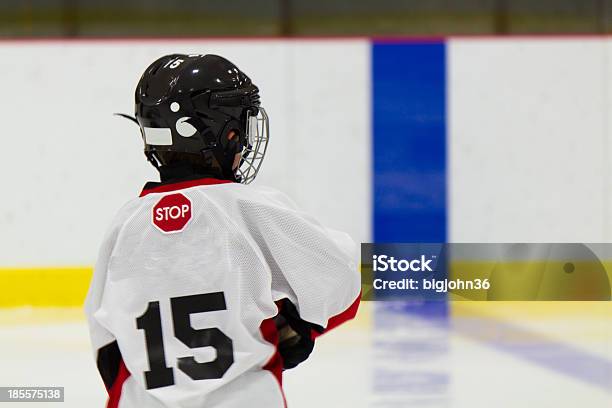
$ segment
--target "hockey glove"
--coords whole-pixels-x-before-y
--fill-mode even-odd
[[[283,369],[289,369],[294,368],[309,357],[314,347],[314,341],[311,336],[311,330],[322,331],[320,327],[301,319],[295,306],[288,300],[288,299],[284,299],[279,302],[279,314],[274,318],[279,334],[279,342],[278,349],[283,361]]]

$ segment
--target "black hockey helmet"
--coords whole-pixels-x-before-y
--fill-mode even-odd
[[[203,162],[223,178],[249,184],[257,175],[266,151],[269,131],[267,114],[260,104],[259,90],[244,73],[228,60],[216,55],[197,55],[173,54],[159,58],[146,69],[137,86],[135,94],[135,117],[140,127],[145,146],[145,153],[150,162],[158,169],[168,164],[164,159],[170,152],[201,156]],[[236,153],[242,153],[238,169],[232,169]],[[233,130],[237,136],[229,140],[227,135]]]

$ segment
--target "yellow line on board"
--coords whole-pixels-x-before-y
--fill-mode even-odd
[[[30,307],[82,307],[91,279],[93,268],[89,266],[73,266],[69,267],[0,268],[0,308]],[[492,262],[482,261],[454,261],[451,266],[450,277],[490,278],[493,267]],[[584,309],[585,305],[567,305],[563,307],[559,304],[553,308],[552,305],[535,307],[535,305],[524,304],[522,308],[526,313],[546,314],[563,309],[565,314],[570,310]],[[611,282],[612,280],[612,262],[606,260],[602,262]],[[514,268],[518,263],[508,261],[506,266]],[[450,300],[455,300],[461,297],[461,293],[457,293],[457,297],[451,295]],[[363,310],[364,317],[370,314],[368,310]],[[457,312],[461,314],[470,312],[465,311]],[[608,312],[607,306],[601,306]],[[475,309],[479,309],[487,306],[480,306]],[[484,300],[486,299],[471,299],[470,300]],[[600,309],[594,308],[601,314]]]
[[[46,307],[69,307],[82,306],[90,283],[93,268],[89,267],[59,267],[47,268],[41,267],[39,268],[0,268],[0,307],[18,307],[23,306]]]
[[[78,321],[84,318],[82,308],[92,275],[93,267],[59,267],[47,268],[0,268],[0,325],[31,324]],[[346,325],[354,327],[369,327],[371,316],[371,305],[363,303],[355,320]]]

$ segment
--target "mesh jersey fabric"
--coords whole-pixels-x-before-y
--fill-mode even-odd
[[[284,406],[284,397],[277,378],[267,369],[276,352],[275,344],[261,332],[263,323],[277,314],[276,301],[287,297],[296,306],[303,320],[325,327],[333,316],[339,315],[353,304],[360,291],[360,280],[356,265],[357,247],[348,235],[325,228],[310,216],[298,209],[288,197],[272,189],[233,183],[194,186],[165,192],[153,192],[129,201],[115,217],[102,245],[85,306],[94,351],[116,340],[129,377],[120,386],[120,398],[116,405],[121,408],[142,407],[221,408],[250,406],[271,408]],[[186,317],[192,330],[214,329],[231,339],[233,362],[220,378],[195,379],[179,367],[178,361],[194,357],[195,365],[216,360],[220,349],[188,343],[177,331],[172,299],[221,293],[227,308],[190,314]],[[167,234],[153,225],[153,208],[164,197],[178,192],[191,201],[191,217],[183,231]],[[153,351],[146,344],[149,333],[139,327],[137,321],[152,303],[157,304],[162,340]],[[151,353],[172,370],[174,384],[148,389],[144,373],[150,370]]]

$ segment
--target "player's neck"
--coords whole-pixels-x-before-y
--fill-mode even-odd
[[[169,183],[208,177],[215,178],[222,178],[220,174],[212,170],[195,167],[186,163],[180,163],[178,164],[174,164],[167,166],[163,166],[159,168],[160,178],[161,183]]]

